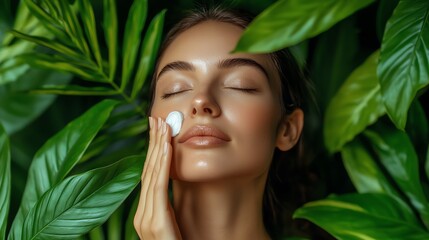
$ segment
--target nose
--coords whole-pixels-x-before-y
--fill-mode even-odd
[[[221,110],[215,98],[212,96],[207,92],[200,92],[193,98],[192,103],[192,116],[194,117],[199,115],[206,116],[217,117],[221,114]]]

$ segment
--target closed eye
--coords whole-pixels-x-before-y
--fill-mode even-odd
[[[231,87],[227,87],[227,89],[229,89],[241,91],[247,93],[253,93],[257,92],[257,89],[255,88],[241,88]]]
[[[162,99],[166,99],[173,96],[184,92],[188,91],[190,90],[184,90],[182,91],[173,92],[169,93],[166,93],[161,96]]]

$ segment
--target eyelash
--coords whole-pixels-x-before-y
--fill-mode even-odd
[[[247,93],[253,93],[257,91],[257,89],[253,88],[239,88],[229,87],[228,89],[236,90],[241,91]]]
[[[162,99],[166,99],[170,97],[180,93],[185,91],[177,91],[179,92],[166,93],[161,96]]]
[[[254,93],[258,90],[254,88],[240,88],[228,87],[230,88],[226,88],[229,89],[241,91],[245,93]],[[186,91],[179,91],[177,92],[167,93],[163,94],[161,98],[164,99],[166,99],[172,96],[176,95],[180,93],[184,92]]]

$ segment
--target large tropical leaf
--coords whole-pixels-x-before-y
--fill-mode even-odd
[[[323,228],[337,239],[352,240],[375,239],[401,239],[414,240],[429,239],[429,233],[422,229],[412,213],[407,209],[405,209],[392,198],[384,194],[352,194],[350,195],[338,196],[314,202],[308,203],[294,213],[294,218],[304,218]]]
[[[370,56],[366,61],[351,74],[341,87],[337,93],[332,99],[326,111],[325,117],[324,136],[326,146],[330,152],[339,151],[343,145],[354,138],[358,134],[364,130],[367,126],[375,122],[381,115],[385,113],[385,109],[381,98],[379,85],[377,79],[376,70],[379,53],[378,51]]]
[[[134,99],[140,91],[146,79],[154,66],[160,44],[163,31],[164,19],[166,10],[162,10],[157,16],[156,15],[150,24],[147,31],[143,42],[142,49],[140,57],[140,61],[137,72],[134,82],[131,95]]]
[[[117,102],[110,100],[104,100],[93,107],[81,116],[70,123],[63,129],[53,137],[48,140],[39,150],[36,154],[30,167],[29,173],[20,208],[14,221],[10,236],[19,239],[21,238],[21,231],[20,227],[24,218],[40,197],[53,186],[63,180],[80,159],[91,142],[106,121]]]
[[[429,84],[429,1],[425,0],[401,0],[387,24],[382,43],[380,59],[380,62],[377,70],[381,87],[381,91],[388,115],[399,129],[404,129],[406,124],[408,108],[419,90],[423,88]]]
[[[234,51],[242,51],[259,53],[275,51],[286,47],[294,45],[304,40],[317,35],[333,26],[333,25],[357,11],[373,2],[373,0],[324,0],[326,1],[312,0],[303,1],[297,0],[282,0],[275,3],[261,13],[249,26],[243,34]]]
[[[380,161],[401,190],[406,195],[413,206],[419,213],[426,226],[429,227],[429,204],[425,197],[420,181],[419,172],[419,165],[417,155],[410,140],[405,132],[399,130],[386,127],[379,125],[376,132],[369,130],[364,132],[365,136],[370,140],[372,146],[379,157]]]
[[[5,235],[7,224],[10,202],[11,175],[10,168],[10,156],[9,141],[5,131],[0,123],[0,238],[5,240]]]
[[[384,174],[382,170],[378,166],[376,161],[370,153],[365,147],[360,138],[355,138],[354,140],[348,143],[342,148],[341,153],[344,165],[353,184],[359,193],[384,193],[399,198],[399,195],[395,189],[387,179]]]
[[[131,7],[126,24],[125,28],[123,46],[123,57],[122,72],[121,89],[124,90],[128,82],[131,75],[132,75],[133,69],[140,44],[141,38],[141,34],[145,24],[147,15],[147,0],[143,0],[139,1],[134,1]]]
[[[90,171],[79,175],[71,176],[47,191],[37,202],[26,217],[23,227],[22,239],[74,239],[79,236],[86,233],[95,227],[105,222],[109,217],[126,198],[138,183],[140,179],[143,159],[143,156],[132,156],[124,159],[110,166]]]
[[[60,84],[65,84],[71,79],[71,75],[42,70],[32,69],[15,81],[0,86],[0,122],[9,134],[11,134],[21,129],[40,115],[52,103],[55,98],[55,95],[40,95],[27,93],[29,89],[36,88],[46,84],[51,84],[55,83]]]

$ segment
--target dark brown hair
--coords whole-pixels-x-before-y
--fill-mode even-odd
[[[299,191],[294,189],[297,185],[291,180],[297,165],[299,165],[299,161],[303,148],[302,137],[297,145],[292,150],[285,152],[276,149],[274,155],[270,168],[264,194],[263,207],[264,222],[268,232],[274,238],[284,223],[284,201],[293,199]],[[290,113],[297,108],[305,108],[309,101],[312,101],[311,85],[298,65],[295,59],[287,49],[283,49],[278,51],[268,54],[275,65],[281,80],[281,103],[283,115]],[[168,32],[162,45],[160,50],[158,59],[160,59],[166,49],[177,36],[188,29],[198,24],[209,20],[228,23],[238,26],[245,29],[253,19],[253,16],[246,12],[234,10],[227,10],[221,7],[211,7],[191,11]],[[156,82],[156,69],[158,69],[159,60],[155,67],[155,72],[151,84],[151,102],[148,111],[150,113],[154,98]]]

